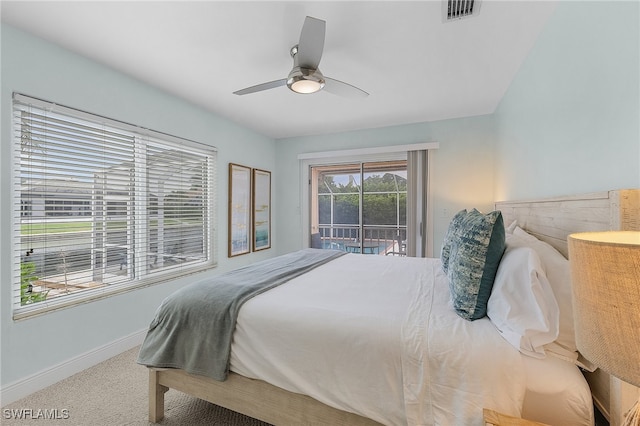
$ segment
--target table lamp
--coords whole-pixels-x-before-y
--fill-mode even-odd
[[[640,387],[640,232],[630,231],[611,231],[607,232],[590,232],[573,234],[568,237],[575,327],[577,348],[584,357],[606,372],[630,384]],[[625,425],[640,426],[640,399],[625,416]]]

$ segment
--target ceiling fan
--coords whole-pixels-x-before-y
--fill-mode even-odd
[[[277,80],[260,84],[233,92],[237,95],[243,95],[275,88],[286,85],[291,90],[296,93],[305,94],[314,93],[324,89],[329,92],[340,96],[351,97],[367,97],[368,93],[350,84],[324,76],[318,68],[323,52],[326,21],[307,16],[303,26],[298,44],[289,49],[294,63],[292,69],[287,78]]]

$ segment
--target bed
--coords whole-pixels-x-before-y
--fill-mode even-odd
[[[423,259],[343,254],[244,302],[238,312],[229,357],[229,369],[223,382],[205,374],[193,374],[193,369],[141,359],[140,363],[149,366],[149,420],[156,423],[164,416],[164,394],[169,387],[272,424],[482,424],[483,408],[552,424],[594,424],[590,390],[579,368],[586,363],[564,345],[556,345],[563,330],[534,330],[526,324],[526,340],[496,326],[498,314],[470,321],[461,318],[451,307],[449,283],[441,259]],[[632,207],[638,204],[638,191],[614,191],[548,200],[495,203],[501,213],[506,240],[531,239],[525,245],[550,244],[566,255],[566,234],[573,232],[634,226]],[[515,244],[503,252],[511,258],[542,258]],[[561,323],[563,311],[556,306],[556,323]],[[500,312],[500,303],[496,302],[492,312]],[[546,356],[541,347],[554,354]]]

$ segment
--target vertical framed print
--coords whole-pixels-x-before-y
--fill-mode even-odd
[[[243,166],[237,164],[229,163],[229,182],[228,227],[228,256],[231,257],[249,253],[251,250],[251,231],[252,227],[251,216],[252,209],[251,188],[251,181],[252,179],[251,168]]]
[[[271,172],[258,169],[253,169],[253,250],[256,251],[271,248]]]

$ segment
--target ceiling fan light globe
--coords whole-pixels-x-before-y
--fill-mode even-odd
[[[325,80],[319,70],[309,70],[296,67],[289,76],[287,80],[287,84],[288,88],[296,93],[303,94],[311,94],[320,91],[325,85]]]
[[[301,78],[293,80],[288,86],[291,90],[297,93],[304,94],[309,94],[317,92],[323,88],[325,84],[323,81],[319,81]]]

